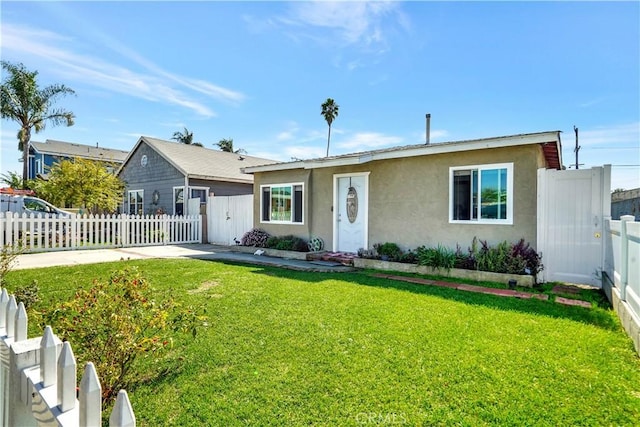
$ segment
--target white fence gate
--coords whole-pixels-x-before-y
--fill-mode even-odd
[[[47,326],[42,337],[27,339],[27,316],[23,302],[17,303],[14,295],[9,295],[6,289],[0,288],[0,426],[9,427],[49,426],[70,427],[101,426],[102,390],[94,365],[90,362],[86,365],[78,389],[76,389],[77,365],[69,342],[61,342],[53,333],[51,327]],[[136,425],[135,417],[126,391],[120,390],[109,420],[110,427],[132,427]]]
[[[209,243],[228,245],[233,245],[242,238],[243,234],[252,229],[253,225],[253,195],[241,195],[237,196],[216,196],[208,198],[207,213],[208,222],[207,226]]]
[[[601,275],[604,263],[604,247],[603,242],[605,219],[610,218],[610,165],[581,170],[538,170],[538,179],[537,250],[542,253],[543,270],[541,274],[542,281],[558,281],[596,286],[601,288]]]

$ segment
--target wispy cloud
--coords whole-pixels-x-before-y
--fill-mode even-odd
[[[338,148],[353,150],[362,150],[373,149],[383,147],[389,147],[398,145],[403,142],[403,138],[396,136],[390,136],[374,132],[355,133],[353,136],[336,144]]]
[[[286,17],[279,18],[281,22],[293,27],[304,28],[317,28],[330,30],[332,35],[337,37],[345,45],[358,45],[362,47],[374,47],[378,49],[387,50],[387,42],[384,29],[384,19],[390,15],[400,14],[398,2],[386,2],[382,1],[368,2],[363,1],[353,2],[338,2],[317,1],[313,2],[293,2]],[[404,17],[401,22],[406,23]]]
[[[638,148],[640,151],[640,122],[624,124],[615,126],[605,127],[599,127],[585,130],[579,129],[578,133],[579,139],[579,144],[584,147],[591,146],[605,146],[610,145],[619,147],[623,145],[626,145]]]
[[[207,104],[197,99],[196,93],[216,100],[236,103],[245,100],[244,94],[203,81],[170,73],[157,66],[130,49],[109,37],[99,35],[105,46],[145,69],[145,72],[137,72],[130,68],[105,61],[94,56],[76,52],[72,46],[73,38],[44,30],[37,30],[29,27],[3,23],[1,45],[3,52],[14,52],[24,56],[29,55],[51,63],[54,70],[60,74],[75,80],[110,92],[114,92],[155,102],[161,102],[179,106],[205,117],[215,117],[215,113]]]
[[[311,43],[329,49],[334,56],[331,63],[335,66],[353,71],[370,65],[372,55],[376,57],[389,51],[392,45],[391,34],[398,34],[398,28],[408,32],[411,25],[409,17],[403,13],[399,2],[395,1],[303,1],[287,3],[287,11],[277,16],[263,17],[243,16],[251,30],[256,32],[278,30],[296,43]],[[348,53],[344,55],[340,52],[348,49]]]
[[[276,136],[276,140],[280,142],[288,141],[296,139],[298,133],[300,129],[298,124],[292,121],[286,124],[286,129],[280,132]]]
[[[603,102],[606,99],[603,97],[599,97],[601,98],[592,99],[579,104],[579,107],[584,108],[585,108],[597,105]]]
[[[290,146],[285,149],[286,155],[290,158],[286,160],[293,160],[300,159],[304,160],[318,158],[323,157],[326,153],[326,146],[325,148],[318,146]]]

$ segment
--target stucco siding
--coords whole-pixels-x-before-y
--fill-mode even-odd
[[[368,236],[369,247],[376,243],[395,242],[405,249],[413,249],[420,245],[435,246],[441,244],[453,248],[458,244],[465,250],[470,244],[474,237],[494,243],[504,240],[513,241],[522,238],[536,246],[537,169],[545,166],[540,146],[534,145],[489,149],[378,161],[351,166],[260,173],[256,173],[255,223],[275,235],[294,234],[302,237],[319,236],[325,241],[325,247],[331,248],[333,241],[333,175],[369,171]],[[513,163],[513,225],[465,223],[449,223],[449,167],[493,164],[498,163]],[[259,184],[300,181],[308,173],[309,188],[305,192],[305,203],[309,203],[312,210],[307,208],[305,227],[284,225],[272,226],[260,224]]]
[[[312,219],[317,213],[312,209],[313,203],[313,199],[310,181],[311,171],[300,169],[294,170],[273,172],[266,174],[262,173],[254,175],[254,226],[262,229],[273,235],[279,236],[292,235],[307,239],[311,237],[311,227]],[[261,186],[269,184],[287,184],[290,183],[303,183],[303,224],[276,224],[261,221]]]

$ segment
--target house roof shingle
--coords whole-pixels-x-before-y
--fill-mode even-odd
[[[47,139],[45,142],[32,141],[30,144],[34,150],[41,154],[46,154],[55,156],[74,157],[118,163],[122,163],[128,155],[128,151],[123,150],[106,148],[100,147]]]
[[[253,176],[241,172],[241,168],[265,165],[276,163],[276,161],[267,159],[210,149],[203,147],[178,143],[145,136],[142,136],[125,162],[125,165],[131,155],[142,142],[147,144],[182,173],[190,178],[235,182],[253,183]]]

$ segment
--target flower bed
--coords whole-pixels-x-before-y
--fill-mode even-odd
[[[452,268],[448,270],[435,268],[413,264],[364,258],[354,258],[354,267],[359,268],[392,271],[426,275],[434,275],[478,281],[487,281],[508,284],[512,280],[516,280],[516,286],[533,287],[535,280],[534,276],[487,272],[488,271],[471,270]]]
[[[369,265],[361,268],[372,268],[453,277],[481,281],[490,281],[504,283],[514,286],[514,282],[521,286],[533,286],[536,276],[543,268],[540,255],[523,239],[511,244],[505,241],[492,246],[488,242],[474,238],[470,247],[465,252],[458,244],[455,250],[446,247],[439,244],[435,247],[420,246],[414,250],[403,251],[397,244],[389,242],[373,244],[373,249],[368,250],[360,249],[358,253],[360,259],[355,266]]]

